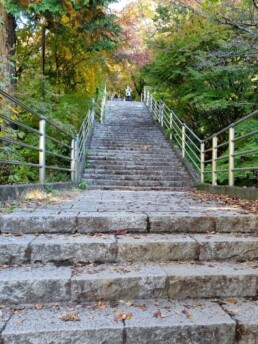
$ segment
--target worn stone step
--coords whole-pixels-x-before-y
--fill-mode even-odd
[[[131,141],[133,142],[125,142],[125,138],[122,142],[118,142],[116,141],[112,142],[109,140],[104,142],[103,139],[99,141],[98,141],[93,138],[90,148],[92,149],[101,150],[99,151],[104,150],[108,148],[108,149],[116,151],[116,150],[123,149],[127,151],[132,151],[136,150],[149,152],[152,151],[158,151],[165,152],[172,149],[169,143],[165,141],[161,141],[158,145],[157,142],[147,143],[141,142],[143,143],[138,143],[133,140]]]
[[[126,186],[130,186],[149,187],[181,187],[188,186],[190,187],[195,185],[191,182],[187,180],[157,180],[159,181],[151,180],[130,180],[122,179],[124,180],[118,179],[88,179],[84,181],[86,181],[91,185],[99,185],[103,186],[107,185],[107,186],[111,185],[121,187]]]
[[[258,285],[258,274],[257,263],[205,263],[201,265],[194,263],[143,264],[121,264],[81,265],[70,267],[56,267],[52,265],[36,266],[9,267],[0,270],[0,303],[4,305],[13,305],[43,303],[70,302],[84,302],[100,300],[123,300],[157,298],[168,298],[177,300],[191,298],[256,297]]]
[[[100,174],[108,175],[113,176],[111,175],[131,176],[136,177],[140,175],[142,177],[148,178],[149,177],[153,177],[162,178],[168,176],[188,176],[188,173],[184,170],[177,169],[173,170],[169,169],[165,170],[158,170],[158,169],[151,171],[149,171],[145,169],[133,170],[125,169],[109,170],[102,168],[87,168],[86,170],[85,168],[84,176],[95,175],[102,175]]]
[[[124,186],[104,185],[89,185],[87,189],[90,190],[108,190],[121,191],[119,190],[127,191],[125,190],[132,191],[176,191],[174,192],[183,191],[187,191],[192,190],[195,188],[193,186],[175,187],[177,186],[172,187],[168,187],[154,186],[150,187],[138,186]],[[87,182],[87,180],[83,180],[83,181]]]
[[[160,160],[160,153],[164,154],[165,158],[164,157],[165,160],[176,156],[174,153],[169,150],[167,150],[163,152],[157,151],[158,152],[152,151],[147,151],[149,152],[143,151],[136,151],[126,150],[128,151],[120,150],[112,151],[107,149],[102,151],[96,150],[91,150],[90,152],[90,156],[97,157],[102,157],[106,158],[113,157],[120,157],[128,156],[128,158],[134,157],[134,158],[138,157],[142,157],[146,159],[159,158]]]
[[[14,344],[90,344],[164,344],[168,343],[173,344],[236,344],[235,338],[239,338],[239,329],[248,329],[248,332],[241,332],[241,343],[256,343],[247,339],[257,340],[257,316],[252,319],[251,314],[246,311],[247,307],[256,315],[258,306],[253,302],[242,302],[237,317],[244,320],[239,323],[228,314],[219,304],[205,300],[187,300],[183,302],[179,302],[157,299],[159,300],[133,300],[129,303],[122,302],[114,303],[91,303],[80,305],[64,305],[60,307],[45,307],[41,309],[24,309],[11,316],[9,321],[5,321],[7,326],[3,328],[1,336],[3,343]],[[126,320],[121,320],[122,316]]]
[[[93,160],[93,159],[87,161],[88,166],[92,168],[100,167],[105,168],[113,168],[115,169],[121,167],[119,168],[128,169],[126,168],[136,169],[136,170],[140,168],[145,169],[151,168],[162,169],[170,169],[183,168],[182,164],[178,163],[170,162],[162,162],[156,163],[150,160],[148,162],[144,162],[140,160],[131,161],[121,160],[120,161],[116,159],[112,161],[103,159],[102,160],[98,159]]]
[[[156,181],[158,182],[162,180],[169,181],[182,181],[182,177],[184,177],[184,181],[191,181],[190,177],[186,174],[182,173],[181,175],[178,173],[167,175],[158,175],[142,173],[140,174],[129,174],[125,172],[124,174],[118,173],[113,172],[115,173],[110,172],[109,174],[105,173],[106,174],[95,172],[97,173],[89,173],[86,171],[83,176],[83,179],[90,180],[105,180],[112,181],[119,180],[136,181],[140,181],[138,180],[145,181]]]
[[[87,160],[90,165],[90,163],[99,162],[103,163],[108,162],[113,163],[126,162],[129,164],[130,162],[136,165],[139,164],[158,164],[161,166],[169,166],[171,165],[176,166],[181,164],[177,161],[173,161],[173,156],[159,157],[160,156],[151,157],[138,155],[129,155],[125,154],[121,153],[123,154],[99,156],[98,155],[90,156]]]
[[[134,263],[147,262],[194,261],[226,261],[230,260],[237,261],[252,261],[258,259],[258,237],[247,235],[241,235],[237,233],[235,235],[217,234],[206,235],[166,234],[132,234],[118,235],[97,233],[94,235],[77,234],[71,235],[62,235],[58,234],[10,236],[0,235],[0,265],[16,265],[41,263],[45,264],[52,263],[58,266],[78,263],[136,262]]]
[[[176,170],[185,172],[185,169],[180,165],[171,165],[161,166],[158,164],[137,164],[137,165],[130,163],[124,162],[120,162],[116,164],[114,162],[112,163],[108,162],[102,163],[96,161],[93,163],[92,161],[91,163],[87,162],[88,168],[86,168],[86,172],[89,169],[103,169],[108,171],[109,170],[113,171],[114,170],[118,171],[122,170],[122,171],[126,170],[131,171],[141,171],[156,172],[156,171],[168,173],[171,171],[175,171]]]
[[[94,204],[91,209],[88,204],[84,208],[81,204],[79,208],[69,208],[63,211],[47,209],[42,211],[40,208],[36,211],[22,211],[11,214],[6,214],[0,217],[0,230],[2,234],[17,234],[60,233],[89,233],[100,232],[105,233],[117,231],[122,229],[131,232],[174,233],[203,233],[216,232],[233,233],[237,232],[242,233],[257,233],[258,223],[258,216],[238,213],[232,214],[224,213],[220,211],[216,212],[209,212],[209,216],[207,216],[207,210],[194,209],[194,205],[190,210],[184,207],[179,209],[176,207],[166,211],[158,211],[158,205],[156,212],[153,207],[149,208],[147,204],[141,205],[135,201],[135,207],[130,206],[130,209],[126,212],[123,206],[114,208],[114,205],[110,204],[110,209],[106,206],[101,210],[102,204]],[[143,196],[148,198],[148,191],[146,191]],[[108,193],[110,192],[119,193],[119,191],[103,191]],[[176,197],[181,198],[178,192]],[[140,195],[136,192],[136,197]]]

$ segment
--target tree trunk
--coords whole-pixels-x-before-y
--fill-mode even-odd
[[[15,80],[14,75],[15,77],[15,66],[12,60],[12,56],[14,55],[15,49],[15,29],[16,25],[15,22],[15,18],[11,14],[7,14],[2,4],[0,2],[0,62],[0,81],[3,83],[4,87],[8,92],[12,92]]]

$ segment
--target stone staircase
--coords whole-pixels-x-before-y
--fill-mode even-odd
[[[168,191],[143,191],[141,185],[128,186],[138,190],[89,190],[70,198],[53,204],[33,205],[29,203],[0,215],[0,344],[201,344],[258,344],[258,216],[241,210],[210,201],[202,202],[189,192],[178,190],[172,180]],[[143,176],[140,168],[135,174],[135,158],[130,169],[126,171],[140,180]],[[156,167],[162,180],[167,180],[169,175],[158,162]],[[174,156],[160,135],[160,147]],[[107,171],[100,164],[100,160],[96,160],[99,170]],[[147,177],[148,183],[156,172]],[[134,120],[142,123],[141,116]],[[110,132],[112,119],[108,119]],[[110,188],[118,185],[106,184]],[[104,179],[100,179],[100,188]]]
[[[82,179],[88,183],[90,189],[118,189],[141,190],[186,190],[194,186],[193,182],[186,171],[182,163],[173,151],[169,143],[165,139],[158,126],[154,124],[143,103],[135,102],[108,102],[105,124],[96,125],[89,152],[90,155],[87,160],[87,166]]]

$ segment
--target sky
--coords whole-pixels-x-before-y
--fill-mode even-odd
[[[134,1],[135,0],[121,0],[117,2],[109,5],[109,8],[113,10],[119,11],[123,9],[126,5]]]

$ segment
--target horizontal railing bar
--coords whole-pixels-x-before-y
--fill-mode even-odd
[[[258,114],[258,110],[255,111],[248,115],[233,123],[228,126],[220,131],[203,140],[203,142],[205,142],[211,139],[216,136],[217,136],[230,129],[231,128],[235,127],[241,123],[245,121]]]
[[[25,166],[40,167],[41,169],[42,165],[39,164],[29,163],[13,160],[0,160],[0,163],[7,164],[21,165]]]
[[[239,168],[234,168],[233,171],[237,171],[248,170],[258,170],[258,165],[257,167],[253,167]]]
[[[186,132],[185,135],[188,139],[189,140],[190,140],[192,144],[193,144],[198,151],[198,152],[202,151],[200,149],[193,141],[187,134]]]
[[[197,139],[200,144],[202,141],[192,130],[193,129],[190,129],[184,122],[183,126],[184,124],[185,128],[187,128],[190,133]]]
[[[185,143],[185,144],[192,153],[200,163],[201,160],[198,156],[193,150],[190,146],[186,140]]]
[[[215,173],[228,172],[228,169],[224,169],[220,170],[216,170],[214,171]]]
[[[178,129],[182,134],[182,128],[180,128],[178,124],[175,122],[174,123],[174,124]]]
[[[34,110],[29,107],[25,104],[20,101],[16,98],[10,95],[1,89],[0,90],[0,94],[2,94],[2,95],[10,100],[20,106],[27,111],[36,116],[42,120],[44,120],[50,125],[59,131],[64,133],[66,136],[71,137],[73,136],[69,134],[68,134],[61,128],[53,122],[46,117]]]
[[[189,158],[191,162],[195,165],[198,170],[200,170],[196,163],[192,158],[189,152],[187,151],[185,151]]]
[[[0,114],[0,118],[2,118],[8,121],[9,122],[13,123],[28,130],[29,131],[33,132],[41,136],[43,135],[37,130],[27,125],[22,123],[19,121],[9,118],[9,117],[2,114]]]
[[[45,166],[47,170],[48,169],[58,170],[72,172],[72,170],[67,168],[62,168],[54,166]]]
[[[46,154],[58,157],[66,160],[70,161],[73,160],[69,157],[59,154],[48,151],[46,151]]]
[[[12,96],[11,96],[7,93],[1,89],[0,90],[0,94],[1,94],[8,99],[20,106],[27,111],[31,113],[41,119],[45,119],[45,117],[36,111],[32,109],[20,101],[16,98]]]
[[[229,142],[224,142],[220,144],[215,147],[215,149],[218,148],[229,145]]]
[[[46,138],[52,141],[65,147],[71,150],[72,150],[71,146],[68,145],[52,137],[48,135],[46,135]]]
[[[177,142],[180,148],[181,147],[182,149],[182,144],[180,142],[177,138],[177,136],[174,136],[174,137]]]
[[[204,163],[207,163],[212,162],[212,159],[208,159],[210,160],[205,160]]]
[[[258,130],[254,130],[254,131],[248,133],[244,135],[238,137],[234,137],[236,138],[232,141],[234,142],[238,141],[244,138],[246,138],[250,136],[252,136],[256,134],[258,134]]]
[[[34,146],[23,143],[22,142],[11,139],[10,138],[0,137],[0,142],[1,140],[5,142],[14,144],[20,146],[41,152],[42,152],[42,149],[40,149]]]
[[[204,154],[205,153],[212,151],[212,148],[211,148],[204,150]]]
[[[237,152],[236,151],[233,155],[234,157],[237,156],[242,156],[257,152],[258,152],[258,148],[254,148],[256,149],[249,150]]]
[[[230,158],[227,156],[219,156],[221,157],[216,157],[218,158],[214,159],[215,161],[224,160]]]

